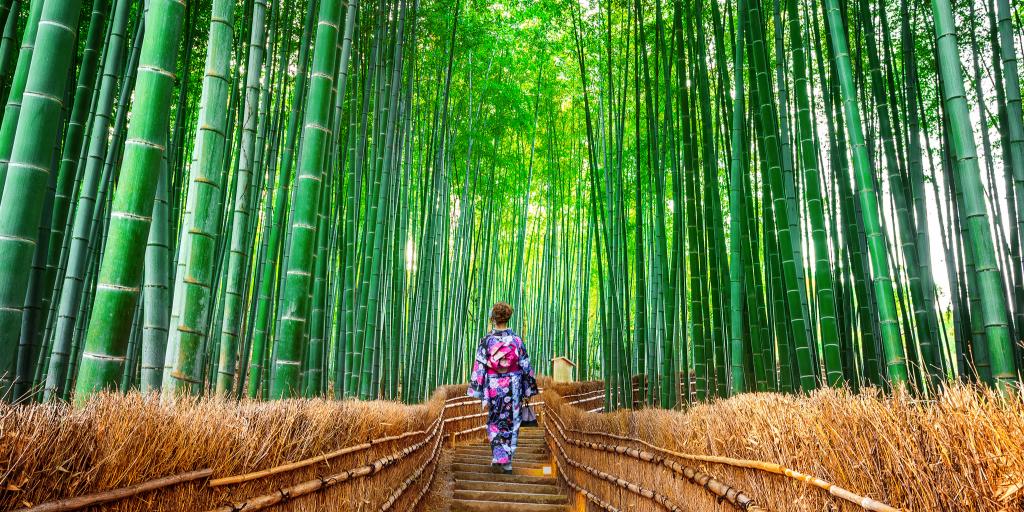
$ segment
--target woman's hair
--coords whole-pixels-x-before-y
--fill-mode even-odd
[[[497,325],[506,324],[513,315],[513,309],[507,302],[497,302],[491,309],[490,317]]]

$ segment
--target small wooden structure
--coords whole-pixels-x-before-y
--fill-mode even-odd
[[[572,361],[567,358],[562,356],[559,356],[552,359],[553,365],[553,378],[555,382],[574,382],[574,375],[573,370],[576,366]]]

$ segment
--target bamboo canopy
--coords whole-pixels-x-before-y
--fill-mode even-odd
[[[1024,124],[1021,98],[1022,10],[1009,0],[911,2],[870,0],[546,0],[498,3],[475,0],[248,0],[6,0],[0,4],[0,391],[7,403],[83,403],[105,391],[260,400],[320,397],[425,401],[436,387],[465,382],[496,300],[513,304],[512,328],[524,339],[540,375],[554,375],[556,355],[573,362],[578,380],[603,380],[605,408],[680,408],[750,392],[806,394],[825,387],[935,398],[947,387],[966,383],[1018,394],[1024,354]],[[476,432],[467,413],[454,432]]]

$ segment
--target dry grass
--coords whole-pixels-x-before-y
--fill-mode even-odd
[[[934,402],[918,402],[905,396],[887,397],[871,391],[854,395],[843,390],[823,390],[805,397],[755,393],[698,406],[684,412],[649,410],[587,415],[561,398],[603,389],[600,382],[558,384],[542,379],[545,401],[565,423],[568,436],[591,442],[646,449],[642,444],[572,431],[592,431],[637,438],[670,451],[774,462],[908,511],[1012,511],[1024,508],[1024,403],[1019,396],[1004,400],[987,389],[953,387]],[[263,469],[388,436],[426,429],[443,409],[445,437],[483,424],[479,402],[463,398],[466,386],[441,388],[426,405],[409,406],[391,402],[296,400],[269,403],[187,399],[171,404],[144,395],[102,395],[78,409],[63,405],[0,406],[0,511],[124,486],[209,466],[216,478]],[[373,476],[344,482],[323,492],[296,499],[274,510],[377,510],[394,489],[422,466],[429,465],[391,510],[406,511],[421,493],[425,495],[417,510],[446,510],[451,494],[446,453],[431,460],[429,446]],[[210,490],[200,481],[142,495],[102,508],[111,511],[200,510],[235,502],[372,461],[423,440],[418,435],[333,459],[330,463],[232,487]],[[766,472],[678,458],[678,462],[700,470],[747,493],[766,509],[785,511],[860,510],[818,488]],[[601,473],[615,475],[659,493],[683,509],[714,510],[730,508],[701,487],[685,481],[661,465],[573,445],[558,439],[569,457]],[[660,506],[610,482],[563,463],[561,472],[608,504],[635,512],[662,510]],[[454,440],[465,443],[484,433],[477,429]]]
[[[843,390],[822,390],[805,397],[770,394],[750,394],[695,407],[685,412],[650,410],[586,415],[549,395],[546,399],[570,429],[603,432],[638,438],[671,451],[773,462],[812,475],[854,492],[908,511],[1017,511],[1024,507],[1024,405],[1020,396],[1002,399],[990,390],[956,386],[944,392],[936,402],[918,402],[905,396],[889,397],[870,391],[855,395]],[[859,506],[829,496],[826,491],[774,474],[716,464],[677,459],[745,492],[767,509],[789,511],[860,510]],[[617,475],[667,495],[684,509],[713,510],[729,507],[715,502],[706,490],[676,478],[665,468],[626,457],[564,445],[571,457],[598,470]],[[621,508],[636,496],[584,472],[566,471],[592,493]],[[607,437],[568,434],[592,442],[612,443]],[[657,510],[648,502],[628,510]],[[619,442],[641,449],[640,443]]]
[[[237,402],[214,399],[186,399],[168,404],[153,396],[111,394],[98,396],[79,409],[63,405],[0,406],[0,510],[128,486],[144,481],[207,467],[212,468],[214,477],[235,475],[299,460],[374,439],[427,428],[442,410],[445,396],[439,392],[425,405],[409,406],[391,402],[332,401],[316,399],[273,402]],[[203,480],[143,495],[103,507],[113,511],[161,510],[202,510],[273,492],[279,488],[358,466],[395,452],[424,438],[418,436],[386,443],[318,465],[250,483],[210,490]],[[429,460],[430,446],[372,476],[344,482],[324,491],[289,502],[276,510],[377,510],[394,488]],[[409,510],[434,468],[430,466],[391,509]],[[433,479],[436,485],[444,485],[444,476]]]

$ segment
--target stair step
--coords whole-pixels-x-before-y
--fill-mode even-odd
[[[528,444],[524,444],[519,442],[515,444],[518,446],[518,451],[523,452],[527,452],[537,454],[548,454],[548,445],[536,442],[531,442]],[[484,444],[467,444],[463,446],[459,446],[455,451],[456,454],[460,454],[466,452],[476,453],[477,452],[490,452],[490,446],[489,442]]]
[[[453,459],[457,462],[465,462],[470,463],[488,461],[492,458],[492,454],[490,450],[485,451],[456,453]],[[551,458],[549,454],[541,454],[524,452],[517,449],[512,459],[516,462],[525,462],[542,464],[546,464],[550,462]]]
[[[480,480],[460,479],[455,481],[455,490],[486,491],[543,494],[549,494],[560,495],[562,491],[554,484],[553,479],[551,484],[543,484],[511,482],[488,480]]]
[[[490,463],[492,453],[489,445],[485,443],[475,443],[457,448],[451,468],[453,472],[454,490],[451,512],[569,512],[569,499],[558,485],[557,479],[551,473],[553,469],[550,451],[542,428],[533,427],[520,430],[516,452],[513,458],[513,473],[504,474],[500,468],[492,467]],[[549,474],[543,474],[546,467]]]
[[[568,503],[567,497],[563,495],[510,492],[482,491],[468,490],[455,490],[454,495],[454,499],[459,500],[484,501],[491,502],[505,502],[519,504],[559,504],[563,505]]]
[[[513,502],[494,502],[471,500],[455,499],[452,503],[452,512],[568,512],[568,505],[543,504],[517,503]]]
[[[540,446],[546,446],[547,444],[545,438],[541,437],[534,438],[528,437],[521,437],[517,440],[519,440],[519,444],[526,444]]]
[[[538,453],[516,449],[514,456],[514,460],[519,461],[546,462],[551,461],[551,455],[548,453]],[[487,450],[456,452],[454,455],[455,459],[474,459],[478,461],[490,461],[492,457],[492,451],[488,449]]]
[[[454,461],[451,468],[455,471],[501,474],[500,468],[493,468],[488,460],[478,462],[464,462]],[[530,471],[538,471],[551,464],[543,464],[513,461],[513,474],[531,474]]]
[[[461,471],[453,468],[455,482],[464,481],[479,481],[492,482],[543,485],[555,486],[557,481],[554,476],[538,476],[530,474],[515,474],[493,473],[489,471],[482,473],[474,471]]]
[[[540,450],[548,450],[548,445],[544,441],[540,440],[534,440],[524,439],[526,440],[520,438],[517,443],[518,448],[519,447]]]

